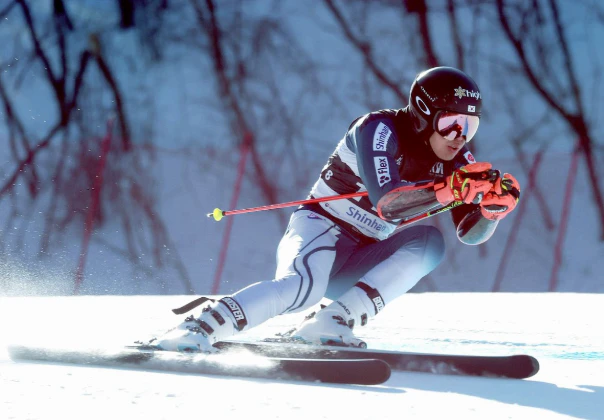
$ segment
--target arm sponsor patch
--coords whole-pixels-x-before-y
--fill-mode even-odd
[[[376,174],[378,181],[379,186],[381,187],[390,181],[391,181],[388,162],[387,157],[383,156],[374,156],[374,162]]]
[[[380,122],[377,127],[373,139],[373,151],[378,151],[385,152],[386,150],[387,144],[392,133],[389,127],[383,123]]]

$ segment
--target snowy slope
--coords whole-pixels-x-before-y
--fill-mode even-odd
[[[405,295],[359,333],[375,348],[480,354],[531,353],[541,360],[541,372],[534,377],[523,381],[398,373],[382,386],[339,386],[173,374],[10,362],[4,349],[10,343],[32,344],[71,348],[119,345],[159,333],[180,320],[168,310],[188,300],[188,296],[74,297],[34,297],[0,298],[0,410],[2,419],[72,419],[143,418],[147,419],[212,418],[318,419],[327,418],[381,419],[436,418],[492,419],[505,418],[571,418],[604,419],[604,338],[600,323],[604,296],[596,294],[427,294]],[[263,337],[297,324],[301,315],[288,315],[271,321],[241,338]]]

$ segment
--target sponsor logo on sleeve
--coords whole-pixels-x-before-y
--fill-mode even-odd
[[[373,139],[373,151],[386,151],[387,144],[389,139],[391,135],[391,131],[389,127],[383,123],[380,122],[377,127]]]
[[[476,163],[476,161],[474,157],[471,153],[472,152],[468,151],[464,154],[464,156],[469,163]]]
[[[390,181],[391,181],[389,170],[389,166],[388,161],[386,157],[376,156],[378,157],[374,157],[374,161],[376,173],[378,180],[379,186],[381,187]]]

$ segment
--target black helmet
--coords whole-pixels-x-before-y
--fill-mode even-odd
[[[477,116],[481,115],[481,95],[478,87],[474,80],[460,70],[450,67],[437,67],[426,70],[417,75],[411,87],[409,99],[409,106],[417,133],[427,131],[431,133],[435,128],[434,123],[436,115],[439,111],[446,111]]]

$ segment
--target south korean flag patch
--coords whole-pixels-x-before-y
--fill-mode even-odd
[[[469,150],[464,155],[468,163],[473,164],[471,163],[476,163],[476,161],[474,157]]]

